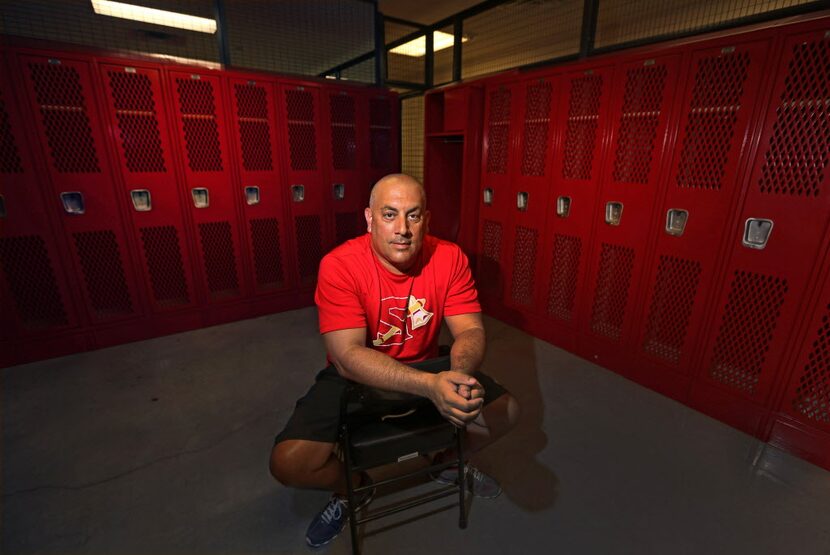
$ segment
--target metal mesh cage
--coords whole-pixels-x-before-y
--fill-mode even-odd
[[[452,73],[454,58],[454,51],[452,46],[439,50],[434,53],[433,84],[440,85],[451,82],[454,78]],[[455,32],[452,25],[438,30],[451,36]]]
[[[404,99],[401,102],[402,172],[414,177],[423,182],[424,130],[424,96],[417,96]]]

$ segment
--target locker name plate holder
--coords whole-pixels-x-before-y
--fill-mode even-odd
[[[4,197],[0,194],[0,219],[5,219],[7,216]]]
[[[745,221],[745,227],[742,242],[743,246],[754,249],[764,249],[769,239],[774,223],[771,219],[750,218]]]
[[[558,196],[556,203],[556,213],[558,217],[566,218],[569,216],[571,204],[571,198],[566,196]]]
[[[528,211],[529,196],[529,192],[517,192],[517,209],[520,211]]]
[[[291,194],[293,202],[304,202],[304,185],[291,185]]]
[[[260,203],[260,190],[258,186],[246,186],[245,189],[245,196],[247,205],[256,205]]]
[[[492,188],[485,188],[483,191],[483,201],[484,205],[492,205],[493,203],[494,192]]]
[[[605,210],[605,223],[609,225],[616,226],[620,226],[624,205],[620,202],[607,202]]]
[[[66,213],[72,215],[81,215],[85,213],[85,204],[82,192],[62,192],[60,195],[63,207]]]
[[[207,188],[192,188],[192,195],[193,203],[196,208],[205,208],[209,207],[209,192]]]
[[[332,186],[332,192],[334,200],[344,200],[345,196],[345,185],[342,183],[334,183]]]
[[[130,193],[131,198],[135,211],[140,212],[147,212],[152,210],[151,197],[149,190],[131,190]]]
[[[670,209],[667,211],[665,232],[670,235],[679,237],[683,235],[688,218],[688,211],[681,209]]]

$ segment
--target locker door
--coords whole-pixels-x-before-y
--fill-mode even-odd
[[[507,289],[505,293],[505,304],[531,314],[543,313],[540,307],[540,296],[537,292],[537,279],[542,273],[538,263],[550,196],[550,175],[553,169],[552,148],[555,133],[550,122],[557,121],[553,114],[559,95],[559,80],[553,77],[531,79],[519,84],[514,89],[519,101],[516,105],[521,119],[515,130],[517,137],[516,164],[510,190],[509,245],[505,269]]]
[[[292,221],[289,228],[294,238],[294,252],[292,266],[298,285],[306,289],[313,288],[316,282],[319,263],[322,257],[324,246],[330,243],[330,234],[325,210],[326,202],[323,194],[329,194],[328,189],[324,192],[321,149],[321,136],[320,91],[318,87],[285,84],[280,87],[279,95],[285,134],[282,143],[287,151],[284,158],[288,161],[286,169],[287,181],[285,185],[289,199],[289,208]]]
[[[240,161],[239,170],[241,182],[235,182],[235,193],[241,201],[247,246],[252,266],[248,273],[254,277],[254,290],[258,293],[284,290],[289,286],[290,280],[285,258],[288,248],[288,232],[285,215],[285,191],[281,186],[279,162],[275,132],[277,128],[274,97],[275,89],[273,82],[258,80],[230,79],[229,83],[231,96],[235,158]]]
[[[579,307],[587,290],[586,283],[592,228],[595,222],[595,207],[599,193],[600,172],[605,152],[603,139],[610,120],[610,102],[613,73],[612,67],[594,67],[572,72],[562,76],[560,85],[563,108],[556,113],[554,129],[560,129],[563,136],[556,146],[553,161],[551,192],[548,201],[548,215],[542,252],[543,256],[539,270],[544,277],[539,280],[544,294],[541,300],[547,325],[546,338],[569,350],[575,350]]]
[[[714,315],[708,326],[700,368],[691,392],[693,406],[756,435],[768,414],[771,388],[776,379],[790,334],[799,321],[799,307],[819,264],[820,245],[830,220],[830,195],[827,168],[830,149],[830,122],[828,109],[830,74],[830,35],[821,30],[787,37],[784,43],[780,66],[776,69],[770,104],[764,116],[758,151],[747,183],[746,198],[736,225],[730,232],[731,253],[715,298]]]
[[[160,312],[195,307],[196,303],[190,252],[176,180],[162,92],[160,73],[158,68],[103,64],[100,68],[106,101],[107,113],[117,151],[118,169],[121,173],[124,190],[119,192],[122,203],[127,209],[139,247],[145,286],[153,311]]]
[[[693,53],[690,65],[692,73],[683,93],[676,141],[664,199],[655,216],[659,224],[655,254],[648,263],[645,275],[646,295],[641,307],[636,339],[637,361],[633,366],[635,380],[679,398],[687,396],[692,362],[703,318],[724,245],[724,238],[739,195],[741,171],[745,164],[754,112],[765,77],[764,66],[769,50],[768,41],[738,44],[722,43]]]
[[[243,279],[238,221],[230,168],[227,156],[230,151],[227,143],[222,98],[222,84],[218,75],[172,71],[167,75],[172,98],[171,107],[178,135],[177,140],[183,160],[184,180],[183,202],[188,206],[194,227],[192,236],[196,242],[196,251],[200,260],[201,285],[210,304],[240,298],[243,294]]]
[[[671,113],[672,101],[680,67],[678,56],[667,56],[662,58],[634,61],[618,66],[613,103],[614,125],[611,131],[611,150],[605,162],[599,204],[593,216],[598,219],[592,255],[591,284],[581,321],[581,354],[618,372],[626,367],[634,311],[633,302],[638,286],[656,197],[662,160]]]
[[[0,358],[0,366],[16,363],[10,351],[16,347],[12,344],[5,345],[6,341],[47,334],[51,335],[78,326],[78,320],[72,300],[66,273],[59,254],[60,248],[50,224],[52,217],[46,207],[25,135],[24,118],[20,112],[11,87],[12,82],[4,60],[0,57],[0,307],[4,316],[0,319],[0,339],[4,353]]]
[[[381,178],[391,173],[400,172],[399,135],[399,101],[396,93],[377,90],[373,90],[367,94],[369,121],[369,183],[370,187]]]
[[[368,205],[369,179],[366,169],[368,164],[369,145],[367,105],[363,102],[364,92],[349,89],[335,88],[326,88],[326,105],[330,153],[328,172],[328,200],[332,209],[334,220],[334,244],[328,245],[327,250],[366,232],[364,209]]]
[[[484,147],[482,159],[482,173],[480,193],[478,269],[476,277],[479,294],[487,307],[496,307],[502,304],[505,279],[505,261],[507,254],[507,229],[508,219],[515,204],[511,197],[510,170],[512,157],[511,138],[514,98],[517,89],[514,84],[489,85],[485,92],[485,114]]]
[[[52,58],[36,55],[21,55],[18,68],[23,76],[23,86],[28,96],[28,111],[34,114],[37,137],[42,147],[41,159],[45,165],[52,185],[47,202],[56,205],[61,214],[59,222],[71,246],[69,259],[74,267],[73,278],[82,283],[83,299],[89,320],[95,323],[111,322],[140,315],[142,311],[136,280],[116,197],[97,108],[97,99],[92,84],[91,68],[86,61],[66,57]]]

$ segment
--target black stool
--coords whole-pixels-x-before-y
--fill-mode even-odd
[[[359,554],[358,525],[453,495],[458,495],[459,528],[466,528],[464,468],[462,441],[462,431],[444,419],[429,400],[421,397],[384,391],[350,382],[341,400],[341,426],[339,442],[345,465],[350,530],[353,554]],[[455,484],[435,488],[412,499],[403,501],[357,519],[354,494],[428,473],[437,472],[458,464],[458,478]],[[454,446],[458,455],[458,459],[435,465],[399,476],[356,488],[352,482],[352,473],[392,463],[398,463],[415,458],[422,454],[443,450]],[[449,356],[411,365],[423,371],[439,372],[449,368]]]

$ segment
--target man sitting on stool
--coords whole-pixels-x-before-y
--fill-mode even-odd
[[[424,188],[418,181],[401,173],[384,177],[374,185],[365,215],[369,234],[348,241],[327,254],[321,261],[315,298],[319,315],[319,325],[331,366],[318,373],[314,385],[298,402],[284,430],[277,435],[269,464],[272,475],[286,486],[334,491],[329,503],[310,523],[305,540],[314,548],[330,542],[343,528],[347,519],[344,465],[334,452],[340,425],[340,401],[347,379],[377,388],[427,397],[450,423],[466,429],[464,453],[473,453],[505,434],[518,420],[519,404],[502,386],[478,370],[485,352],[485,334],[474,284],[467,260],[458,245],[427,235],[429,218]],[[450,369],[436,374],[413,369],[409,364],[438,356],[438,336],[444,319],[454,339],[450,355]],[[494,498],[502,492],[498,482],[468,464],[464,466],[468,487],[475,496]],[[455,483],[458,470],[450,467],[432,478],[443,483]],[[369,476],[364,473],[353,476],[355,487],[366,484]],[[362,507],[370,501],[371,489],[357,502]],[[448,460],[449,452],[436,457]]]

